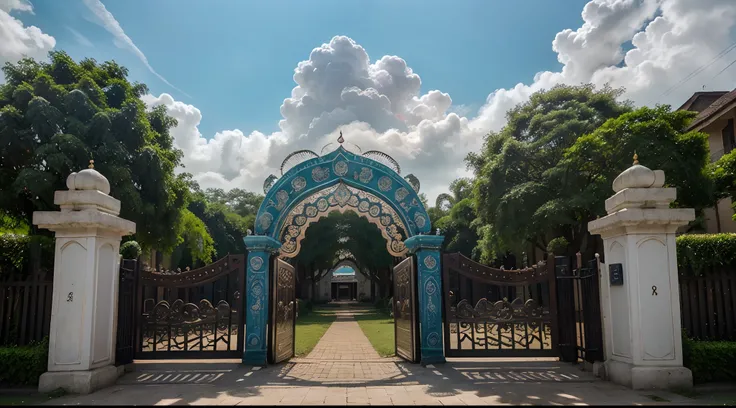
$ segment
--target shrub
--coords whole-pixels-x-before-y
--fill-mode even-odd
[[[308,300],[297,299],[297,318],[300,316],[305,316],[310,313],[313,307],[312,302]]]
[[[377,300],[374,304],[375,308],[379,310],[381,312],[387,314],[392,314],[393,308],[392,309],[393,298],[391,297],[389,298],[382,298]]]
[[[690,369],[693,375],[693,379],[695,383],[700,383],[724,381],[736,381],[736,342],[722,341],[696,341],[683,336],[683,354],[684,366]]]
[[[18,347],[20,346],[0,347],[0,383],[12,385],[37,385],[40,375],[47,371],[48,357],[48,337],[40,342],[26,346]]]
[[[736,234],[732,233],[722,233],[718,234],[686,234],[677,237],[676,243],[678,266],[680,273],[685,273],[692,272],[699,274],[708,268],[713,267],[736,264]]]
[[[558,256],[564,255],[566,253],[569,243],[565,237],[558,237],[549,241],[547,248],[547,253],[553,253]]]
[[[124,259],[138,259],[142,252],[140,245],[135,241],[129,241],[122,244],[120,248],[120,253]]]

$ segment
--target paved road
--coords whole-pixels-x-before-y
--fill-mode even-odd
[[[692,404],[693,400],[670,393],[658,392],[638,392],[599,380],[571,365],[552,361],[485,360],[481,362],[455,361],[435,367],[408,364],[396,359],[381,359],[373,348],[349,312],[338,312],[338,317],[312,352],[305,358],[261,369],[242,365],[235,362],[189,362],[136,364],[136,371],[125,375],[116,385],[87,396],[67,396],[50,402],[54,404],[114,405],[124,404],[155,405],[398,405],[627,405]]]

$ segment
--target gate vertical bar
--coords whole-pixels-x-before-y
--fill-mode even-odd
[[[556,279],[558,327],[558,346],[561,361],[568,362],[573,362],[577,361],[576,340],[576,326],[574,288],[569,258],[562,256],[557,256],[555,259],[555,268],[554,270]]]
[[[417,291],[419,302],[419,331],[421,352],[419,361],[423,365],[445,362],[442,331],[442,289],[440,248],[444,240],[444,236],[436,235],[418,235],[407,239],[405,243],[410,253],[416,254],[417,280],[418,284]]]
[[[584,298],[583,306],[584,322],[584,332],[586,349],[585,354],[585,360],[591,363],[604,360],[603,349],[602,318],[600,304],[599,267],[598,259],[594,259],[589,262],[589,271],[590,275],[582,295]]]
[[[265,366],[267,362],[267,347],[268,343],[267,328],[269,312],[269,270],[271,266],[270,256],[282,246],[280,242],[270,237],[249,235],[243,238],[248,251],[247,276],[246,286],[247,292],[245,297],[246,307],[246,330],[244,350],[242,361],[245,364],[257,366]]]

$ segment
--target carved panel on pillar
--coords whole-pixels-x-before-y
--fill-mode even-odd
[[[244,238],[245,243],[248,250],[247,275],[246,333],[245,348],[242,360],[244,364],[262,366],[267,363],[267,334],[269,295],[270,286],[268,277],[270,258],[281,246],[280,242],[270,237],[264,236],[250,236]]]
[[[642,338],[657,338],[657,342],[644,342],[643,347],[643,360],[673,360],[675,355],[673,334],[671,329],[674,322],[668,320],[672,315],[672,300],[670,294],[669,273],[646,273],[647,269],[661,264],[657,260],[667,258],[667,247],[661,240],[655,237],[647,237],[638,243],[638,263],[643,272],[639,277],[639,284],[640,314],[642,333]]]

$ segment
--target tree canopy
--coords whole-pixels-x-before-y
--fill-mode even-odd
[[[178,234],[187,200],[188,189],[184,180],[173,173],[183,154],[174,147],[170,130],[177,122],[167,115],[164,106],[148,110],[139,97],[148,91],[145,85],[127,81],[127,70],[113,61],[98,64],[94,59],[84,59],[78,64],[63,52],[50,52],[50,63],[24,59],[15,64],[7,63],[3,68],[7,83],[0,87],[0,188],[4,193],[0,198],[0,207],[7,215],[30,221],[34,210],[54,210],[53,195],[55,190],[64,189],[66,177],[72,172],[85,169],[91,159],[95,159],[95,168],[107,177],[111,186],[111,194],[122,201],[121,216],[137,223],[136,239],[145,247],[169,251],[181,242]]]
[[[511,109],[507,114],[508,124],[499,132],[492,132],[487,136],[481,152],[468,154],[467,161],[475,173],[474,197],[482,226],[482,258],[487,261],[495,257],[495,253],[505,250],[521,253],[532,245],[545,251],[549,239],[562,235],[579,235],[585,215],[563,203],[571,201],[570,192],[582,186],[565,185],[571,181],[553,170],[563,158],[566,150],[582,136],[592,132],[606,121],[630,110],[630,103],[617,101],[624,90],[605,87],[597,90],[591,85],[570,86],[560,85],[533,94],[530,100]]]
[[[586,250],[591,238],[587,230],[587,222],[605,214],[604,201],[612,195],[611,185],[615,177],[632,164],[632,156],[636,151],[641,162],[649,168],[665,170],[668,185],[677,186],[679,199],[673,205],[692,207],[699,211],[713,202],[713,186],[707,170],[708,156],[707,135],[686,130],[695,113],[684,111],[672,111],[668,105],[632,110],[630,103],[617,101],[622,92],[607,87],[597,90],[591,85],[577,86],[557,86],[549,90],[536,93],[529,101],[509,111],[508,125],[499,132],[488,134],[482,152],[468,155],[467,162],[475,171],[473,194],[477,216],[476,226],[480,237],[477,248],[483,261],[488,262],[504,251],[510,250],[519,254],[534,247],[544,252],[549,250],[550,241],[555,240],[555,251],[559,251],[559,243],[566,242],[568,254]]]
[[[472,197],[473,180],[466,178],[460,178],[453,181],[449,187],[450,193],[443,193],[438,196],[434,206],[428,210],[431,218],[438,215],[438,219],[433,220],[433,226],[439,228],[445,237],[442,249],[448,252],[459,252],[474,259],[478,259],[478,254],[475,250],[479,238],[476,223],[476,204]]]

